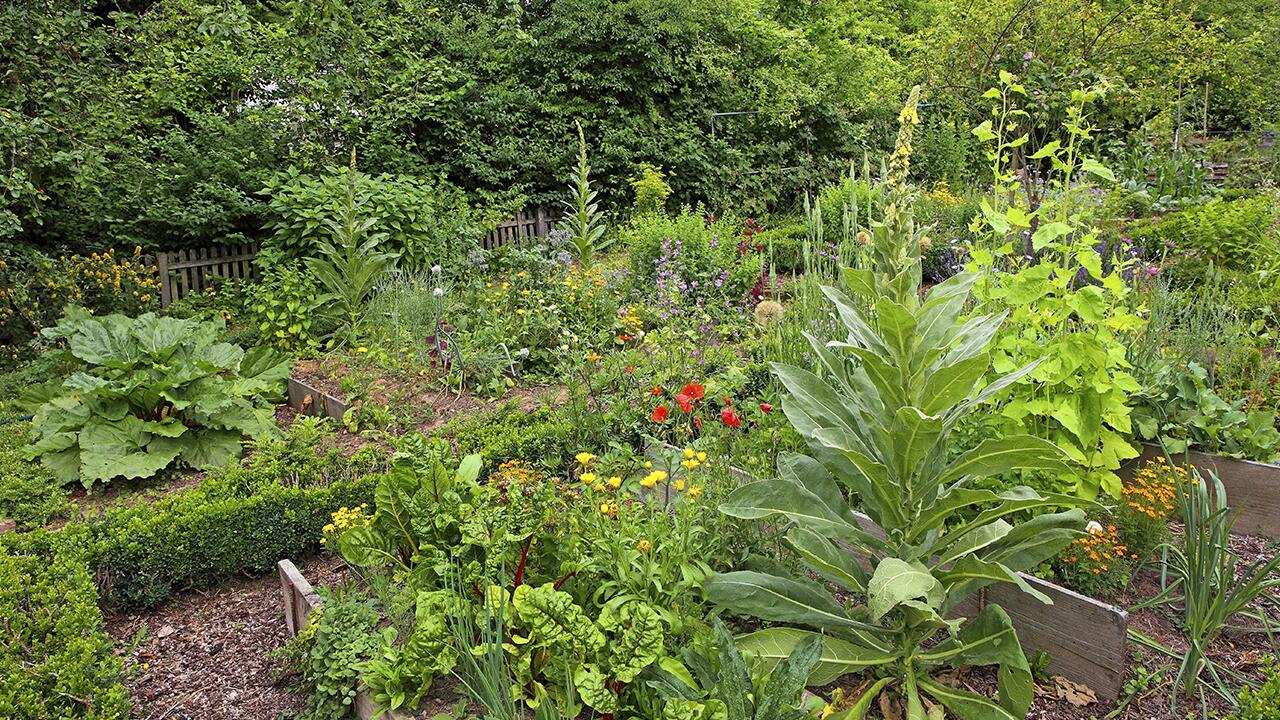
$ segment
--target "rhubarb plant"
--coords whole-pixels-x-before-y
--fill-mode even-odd
[[[964,719],[1023,718],[1032,700],[1031,672],[1007,613],[993,603],[966,619],[962,601],[994,582],[1012,583],[1046,603],[1051,601],[1018,575],[1064,548],[1085,523],[1075,497],[1043,494],[1021,486],[998,493],[973,487],[975,479],[1022,469],[1062,470],[1066,456],[1053,442],[1029,435],[1008,435],[987,440],[956,456],[948,450],[948,436],[957,423],[1034,369],[1036,362],[988,382],[989,347],[1004,318],[1004,313],[963,318],[974,275],[966,272],[921,294],[920,246],[925,229],[915,227],[907,179],[912,131],[918,123],[916,89],[900,115],[901,127],[891,160],[883,221],[874,225],[869,249],[870,267],[842,269],[843,288],[823,287],[844,334],[830,340],[808,337],[817,363],[816,371],[776,363],[772,369],[786,389],[782,410],[810,448],[809,454],[780,457],[779,477],[740,486],[720,507],[732,517],[782,522],[787,544],[822,583],[762,559],[745,569],[713,576],[704,587],[709,600],[733,612],[780,624],[738,638],[739,648],[766,660],[779,662],[816,634],[823,637],[822,654],[809,683],[826,684],[847,673],[864,672],[880,677],[868,694],[890,686],[901,696],[908,720],[924,720],[947,710]],[[956,687],[937,675],[945,667],[997,665],[998,695],[991,698]],[[1010,517],[1036,512],[1034,519],[1015,525]]]

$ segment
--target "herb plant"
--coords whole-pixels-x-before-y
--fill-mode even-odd
[[[716,575],[704,587],[709,600],[738,613],[806,628],[770,627],[738,639],[742,648],[770,659],[785,657],[818,632],[825,636],[822,657],[809,682],[822,685],[848,672],[870,671],[896,682],[911,720],[925,718],[923,693],[962,717],[1022,718],[1032,699],[1031,672],[1006,612],[990,604],[967,622],[956,614],[964,598],[994,582],[1010,582],[1048,602],[1017,575],[1064,548],[1084,522],[1080,509],[1042,514],[1016,527],[1003,518],[1012,514],[1074,502],[1021,487],[998,493],[968,487],[974,478],[1021,468],[1062,469],[1063,452],[1047,440],[1027,435],[1008,435],[986,441],[953,459],[948,454],[947,436],[959,420],[1035,369],[1037,362],[981,386],[990,361],[987,349],[1005,317],[1003,313],[960,320],[975,275],[967,272],[947,280],[922,299],[919,242],[906,181],[919,89],[900,113],[901,127],[889,170],[883,223],[873,226],[871,269],[845,269],[842,276],[853,297],[833,287],[824,287],[846,334],[829,341],[810,338],[821,374],[775,363],[773,370],[787,390],[782,409],[809,445],[811,456],[782,455],[779,478],[742,485],[721,506],[722,511],[743,519],[776,518],[791,523],[785,540],[809,569],[858,599],[842,605],[824,585],[788,573],[772,562],[757,561],[751,569]],[[932,671],[954,665],[998,665],[999,695],[996,701],[933,679]],[[981,507],[968,521],[955,517],[962,508]],[[850,549],[869,562],[865,568]]]
[[[133,319],[118,314],[95,318],[82,308],[68,307],[59,324],[41,331],[45,338],[65,342],[65,353],[80,363],[80,369],[69,377],[33,389],[23,400],[34,413],[29,459],[38,458],[62,482],[80,481],[86,486],[119,478],[147,478],[176,462],[194,468],[224,465],[240,455],[242,437],[270,436],[276,432],[272,400],[280,394],[292,364],[269,349],[257,348],[247,351],[217,339],[225,327],[221,321],[182,320],[148,313]]]

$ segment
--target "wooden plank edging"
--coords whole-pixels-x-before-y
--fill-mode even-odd
[[[1175,463],[1184,464],[1206,471],[1211,471],[1219,477],[1226,492],[1229,505],[1236,514],[1236,522],[1232,532],[1240,534],[1280,537],[1280,465],[1227,457],[1191,450],[1183,453],[1170,454]],[[1140,457],[1125,463],[1120,470],[1122,478],[1129,480],[1141,463],[1164,456],[1161,446],[1144,442]]]
[[[302,414],[313,415],[322,415],[333,419],[340,424],[349,406],[345,401],[313,387],[291,376],[288,380],[287,391],[288,405]]]
[[[985,604],[999,604],[1011,619],[1024,650],[1030,652],[1043,651],[1049,655],[1049,672],[1086,685],[1104,702],[1115,701],[1122,692],[1129,659],[1129,647],[1127,631],[1128,616],[1125,610],[1024,573],[1018,573],[1027,583],[1050,598],[1054,603],[1048,606],[1009,583],[1000,583],[988,587],[959,606],[956,611],[972,616]],[[729,466],[728,473],[739,481],[750,482],[760,479],[739,467]],[[854,513],[867,529],[878,529],[866,514]],[[645,452],[651,456],[658,455],[659,449],[651,445]],[[680,452],[678,448],[667,446],[668,451]]]

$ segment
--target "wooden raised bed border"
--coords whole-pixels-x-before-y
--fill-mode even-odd
[[[1170,455],[1173,461],[1181,465],[1189,465],[1203,471],[1211,471],[1219,477],[1226,492],[1229,505],[1236,514],[1236,522],[1232,532],[1241,534],[1280,537],[1280,465],[1276,465],[1209,454],[1196,451]],[[1128,462],[1119,471],[1124,480],[1130,479],[1139,466],[1149,460],[1163,457],[1164,453],[1159,445],[1144,443],[1140,457]]]
[[[957,612],[973,616],[984,604],[998,604],[1006,611],[1012,621],[1024,650],[1030,653],[1042,651],[1050,655],[1049,672],[1086,685],[1104,702],[1115,701],[1122,692],[1129,656],[1126,611],[1030,575],[1019,573],[1027,583],[1052,599],[1053,605],[1046,605],[1008,583],[999,583],[986,588],[973,598],[961,604]],[[728,474],[742,482],[753,482],[760,479],[742,469],[730,466]],[[869,518],[859,514],[859,521],[874,528]],[[657,455],[657,449],[651,446],[646,454]],[[678,448],[668,446],[667,450],[679,452]]]
[[[291,376],[288,380],[287,391],[288,405],[301,414],[325,416],[333,419],[339,423],[343,422],[343,418],[349,406],[345,401],[313,387]]]

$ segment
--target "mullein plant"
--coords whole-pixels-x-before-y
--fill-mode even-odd
[[[571,243],[570,250],[581,267],[585,269],[590,267],[597,251],[604,249],[602,241],[606,228],[605,220],[596,200],[598,193],[591,188],[589,176],[590,171],[584,134],[580,122],[577,126],[579,142],[578,162],[574,169],[569,188],[570,199],[562,202],[566,211],[562,226],[570,235]]]
[[[871,267],[843,270],[844,290],[824,286],[844,333],[829,341],[808,337],[816,360],[814,371],[775,363],[772,369],[787,391],[782,404],[788,420],[809,445],[810,455],[781,455],[778,478],[749,483],[735,490],[720,507],[730,516],[784,523],[786,542],[808,569],[828,583],[791,574],[769,560],[755,560],[743,570],[715,575],[703,586],[710,601],[735,613],[780,624],[738,638],[739,647],[767,661],[778,661],[818,634],[825,646],[809,683],[826,684],[847,673],[862,672],[877,678],[867,695],[890,689],[900,695],[909,720],[938,716],[944,707],[960,718],[1024,718],[1032,699],[1032,674],[1007,613],[991,603],[970,618],[963,617],[961,603],[982,588],[998,582],[1012,583],[1046,603],[1051,602],[1017,574],[1055,555],[1077,535],[1085,520],[1082,509],[1050,510],[1079,504],[1075,498],[1041,494],[1023,486],[1000,492],[973,488],[974,479],[1021,469],[1062,469],[1064,453],[1049,441],[1024,434],[993,438],[953,458],[948,451],[948,434],[962,418],[977,411],[999,391],[1034,369],[1032,365],[983,385],[989,362],[987,347],[1005,317],[1001,314],[962,318],[974,274],[956,275],[921,296],[920,236],[913,219],[907,177],[919,92],[914,89],[900,115],[901,126],[889,167],[883,221],[872,225]],[[995,699],[957,688],[935,675],[941,669],[969,665],[997,665],[998,694]],[[863,696],[844,717],[859,717],[871,700]],[[1038,511],[1033,519],[1015,526],[1006,517]]]

